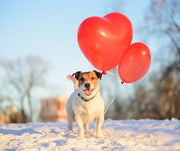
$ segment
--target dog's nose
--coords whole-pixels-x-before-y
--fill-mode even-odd
[[[85,83],[85,86],[88,90],[90,87],[90,83]]]

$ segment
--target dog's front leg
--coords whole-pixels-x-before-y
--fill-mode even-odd
[[[85,131],[86,135],[91,135],[91,131],[89,129],[89,123],[85,123]]]
[[[103,115],[97,118],[96,123],[96,137],[98,138],[102,138],[101,128],[103,124],[104,118],[104,113]]]
[[[74,115],[73,116],[72,114],[68,116],[68,122],[69,134],[73,134],[73,127]]]
[[[84,137],[83,122],[79,116],[76,117],[76,122],[78,126],[79,130],[79,136],[76,138],[79,140],[83,139]]]

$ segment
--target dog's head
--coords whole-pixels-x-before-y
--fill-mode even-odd
[[[79,71],[73,74],[78,81],[78,85],[80,90],[81,90],[81,95],[82,95],[87,98],[87,97],[91,97],[95,95],[98,90],[99,92],[99,88],[98,79],[101,79],[102,75],[103,74],[94,70],[93,71],[87,72],[83,72]]]

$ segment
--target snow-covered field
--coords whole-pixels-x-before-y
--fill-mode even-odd
[[[72,135],[67,135],[67,122],[45,123],[39,123],[17,124],[4,124],[0,125],[0,151],[13,151],[18,150],[37,151],[35,150],[58,151],[86,151],[90,150],[95,151],[99,150],[112,151],[176,151],[180,150],[180,120],[174,119],[170,120],[154,120],[147,119],[143,120],[119,120],[121,121],[108,120],[104,122],[103,129],[104,139],[98,139],[93,136],[86,136],[85,139],[78,141],[76,138],[78,131],[76,124],[74,126],[76,134]],[[95,123],[89,124],[93,134],[95,133],[93,131]]]

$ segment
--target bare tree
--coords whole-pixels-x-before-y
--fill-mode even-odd
[[[28,57],[24,59],[21,58],[13,60],[7,60],[1,61],[0,65],[3,69],[5,76],[3,81],[5,90],[4,98],[6,98],[6,100],[15,100],[15,99],[19,101],[20,105],[22,119],[25,120],[22,122],[27,122],[27,116],[26,118],[27,113],[25,111],[25,100],[29,101],[28,102],[29,112],[29,117],[28,121],[32,121],[33,114],[32,101],[32,92],[34,88],[38,86],[42,86],[44,82],[44,75],[47,70],[46,66],[42,59],[38,57],[28,56],[30,57]]]
[[[147,32],[146,36],[149,36],[148,40],[156,39],[159,42],[155,43],[160,47],[157,53],[158,55],[165,58],[162,60],[156,60],[161,63],[166,62],[166,66],[159,69],[159,75],[153,74],[155,76],[159,78],[153,78],[153,87],[152,91],[155,95],[154,99],[156,99],[159,104],[159,113],[162,118],[169,118],[169,119],[173,117],[180,118],[179,113],[177,106],[179,105],[180,92],[179,91],[180,87],[179,82],[180,84],[180,79],[177,77],[180,77],[180,42],[179,44],[180,38],[180,2],[177,0],[151,0],[149,7],[145,16],[144,28]]]
[[[156,44],[161,47],[158,53],[161,56],[167,55],[170,61],[168,65],[168,67],[179,70],[180,72],[180,42],[179,44],[180,38],[180,4],[179,0],[151,0],[150,5],[145,16],[144,17],[144,26],[143,31],[147,31],[146,36],[150,38],[147,40],[152,40],[152,38],[156,39],[157,43]],[[164,74],[164,76],[171,72],[168,68],[167,69]],[[167,63],[167,60],[163,60],[161,61],[166,61]],[[164,51],[168,50],[168,52]],[[161,51],[162,53],[159,52]]]

